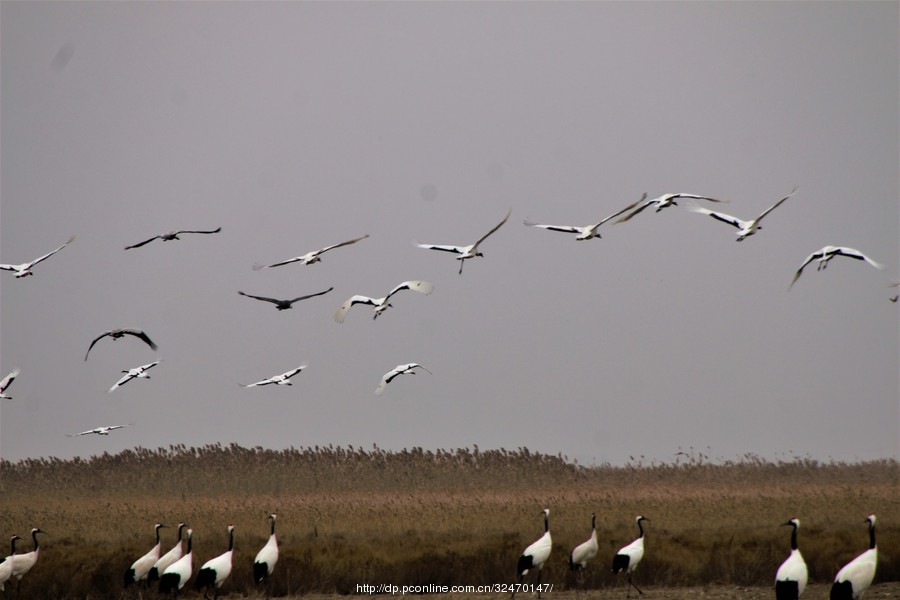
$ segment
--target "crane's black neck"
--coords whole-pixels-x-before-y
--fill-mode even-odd
[[[596,515],[594,514],[592,514],[592,530],[596,530]]]
[[[186,554],[191,554],[192,550],[192,535],[190,531],[189,532],[187,538],[187,550]]]
[[[155,528],[156,538],[156,542],[158,546],[160,543],[160,529],[162,526],[161,524],[157,524]]]
[[[798,550],[798,543],[797,539],[798,533],[798,528],[796,523],[790,522],[793,528],[791,538],[791,550]]]
[[[869,548],[872,549],[876,548],[875,528],[875,524],[870,521],[869,524],[869,531],[870,543]]]
[[[644,532],[642,524],[643,519],[637,519],[637,524],[639,528],[639,538],[641,538],[644,536]]]
[[[234,531],[232,527],[230,530],[229,528],[229,540],[228,551],[233,551],[234,547],[233,537],[234,537],[233,533]]]
[[[545,533],[549,532],[549,516],[545,511],[544,515]]]
[[[39,541],[37,537],[37,533],[41,532],[37,529],[32,531],[32,536],[34,545],[34,549],[36,552],[39,548]]]
[[[182,524],[179,524],[178,533],[178,542],[180,543],[182,539],[182,532],[183,530],[186,525],[184,523],[180,523]]]
[[[270,517],[271,519],[271,535],[275,535],[275,529],[276,521],[275,519]]]
[[[11,555],[15,555],[15,549],[16,541],[21,538],[17,536],[13,536],[11,539]]]

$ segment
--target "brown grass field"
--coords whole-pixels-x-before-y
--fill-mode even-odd
[[[275,511],[281,552],[271,583],[272,595],[320,598],[357,593],[357,584],[424,585],[479,585],[515,582],[515,562],[524,548],[544,532],[540,509],[549,507],[554,547],[541,578],[554,586],[544,599],[574,600],[582,585],[567,569],[568,551],[590,535],[590,513],[596,511],[600,552],[586,571],[583,586],[592,598],[624,598],[624,579],[616,580],[609,569],[614,551],[636,537],[635,515],[647,515],[646,555],[634,577],[649,598],[771,598],[774,573],[789,552],[790,529],[779,525],[794,516],[802,520],[799,542],[810,572],[810,586],[803,598],[827,598],[829,584],[839,567],[867,548],[866,515],[878,515],[879,570],[867,598],[900,598],[900,470],[895,459],[848,465],[803,460],[772,463],[749,456],[740,461],[712,465],[700,454],[674,464],[581,467],[560,456],[537,455],[526,450],[389,451],[344,447],[268,450],[215,445],[201,448],[138,449],[89,459],[0,461],[0,535],[4,541],[15,532],[27,539],[32,526],[44,529],[40,561],[21,583],[22,598],[123,598],[122,573],[154,544],[153,524],[186,522],[194,531],[194,569],[226,549],[226,525],[236,525],[234,571],[221,590],[228,597],[260,597],[264,591],[253,586],[250,564],[268,536],[267,514]],[[164,551],[174,544],[174,529],[162,529]],[[458,594],[454,599],[504,597],[508,594]],[[191,581],[182,595],[197,597]],[[25,539],[18,550],[31,550],[31,540]]]

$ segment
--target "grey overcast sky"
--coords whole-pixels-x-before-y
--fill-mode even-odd
[[[87,456],[129,448],[228,443],[276,448],[334,444],[386,448],[525,448],[591,463],[673,459],[679,450],[732,460],[749,453],[772,459],[866,460],[900,455],[900,303],[889,302],[900,274],[900,74],[897,2],[515,2],[272,2],[4,2],[0,5],[1,263],[20,263],[39,257],[77,234],[77,240],[22,279],[0,272],[1,374],[22,368],[0,406],[2,458]],[[734,228],[679,206],[601,227],[602,239],[576,242],[575,236],[523,226],[523,218],[559,225],[589,225],[647,194],[686,192],[730,200],[712,207],[749,220],[796,186],[798,193],[767,216],[761,233],[736,244]],[[355,307],[341,326],[331,316],[350,295],[380,296],[408,278],[434,282],[432,296],[403,292],[376,322],[369,307]],[[812,263],[789,292],[791,276],[809,254],[826,245],[852,246],[885,265],[885,271],[839,257],[822,273]],[[414,242],[465,245],[478,239],[512,209],[510,220],[481,246],[485,256],[468,262],[461,277],[452,255],[416,248]],[[254,262],[275,262],[365,234],[371,238],[325,254],[321,263],[252,271]],[[115,327],[142,327],[160,347],[156,353],[134,338],[103,340],[83,359],[93,337]],[[123,250],[125,246],[174,229],[221,228],[223,232]],[[380,398],[372,393],[384,372],[414,360],[433,372],[395,379]],[[237,292],[288,299],[330,288],[335,290],[281,312]],[[122,370],[159,359],[150,376],[107,394]],[[291,387],[239,387],[307,363]],[[133,427],[101,436],[65,437],[97,426],[131,423]]]

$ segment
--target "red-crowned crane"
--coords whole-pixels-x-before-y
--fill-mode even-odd
[[[227,528],[228,536],[228,547],[226,552],[204,563],[198,572],[197,578],[195,583],[196,589],[204,591],[204,597],[207,597],[207,589],[213,588],[213,599],[217,598],[219,589],[230,574],[232,569],[232,559],[234,547],[234,526],[230,524]]]
[[[459,274],[461,274],[465,260],[477,257],[483,257],[483,253],[479,251],[480,244],[488,237],[498,230],[508,219],[511,214],[511,209],[500,222],[474,243],[464,246],[444,245],[422,244],[416,244],[417,247],[427,249],[437,250],[457,254],[456,258],[460,263]]]
[[[619,549],[613,559],[612,568],[613,573],[627,572],[628,582],[626,597],[630,597],[630,588],[634,587],[641,596],[644,593],[632,582],[632,574],[642,559],[644,554],[644,531],[642,525],[642,521],[649,521],[651,520],[643,516],[637,516],[635,522],[639,529],[639,537],[629,544]]]
[[[541,571],[551,552],[552,546],[552,540],[549,528],[549,509],[546,508],[541,511],[544,521],[544,533],[540,538],[528,546],[520,556],[517,562],[517,569],[518,583],[520,584],[525,576],[532,570],[537,570],[538,599],[540,598],[541,584]],[[510,598],[514,598],[516,591],[515,587]]]
[[[166,526],[160,523],[156,523],[154,527],[156,539],[156,543],[154,547],[144,555],[135,561],[128,570],[124,573],[124,586],[127,587],[132,584],[146,580],[151,569],[156,563],[160,556],[161,550],[161,543],[159,530]]]
[[[799,519],[792,518],[782,526],[792,526],[791,543],[791,552],[787,559],[778,568],[775,579],[775,586],[776,600],[798,600],[805,590],[808,580],[808,572],[806,564],[798,548],[797,536],[800,525]]]
[[[874,578],[878,559],[875,533],[876,517],[873,513],[866,518],[869,528],[869,548],[840,569],[835,578],[830,593],[830,600],[859,600],[870,586]]]

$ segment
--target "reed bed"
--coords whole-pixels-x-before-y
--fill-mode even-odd
[[[513,583],[518,554],[543,532],[542,508],[549,507],[554,547],[542,578],[560,591],[581,586],[566,568],[569,550],[590,535],[590,512],[597,513],[600,552],[583,577],[586,588],[608,588],[617,584],[609,569],[614,550],[635,538],[634,517],[647,515],[647,554],[635,576],[639,586],[696,586],[710,583],[749,586],[771,586],[776,568],[789,552],[790,528],[778,526],[792,516],[801,518],[800,545],[814,582],[827,583],[840,566],[867,547],[866,514],[878,514],[879,565],[876,581],[900,581],[900,471],[895,459],[853,464],[801,460],[770,462],[751,456],[727,463],[712,463],[697,453],[671,464],[633,462],[623,467],[578,465],[561,456],[540,455],[526,450],[388,450],[330,446],[281,450],[213,445],[200,448],[137,449],[88,459],[0,461],[0,536],[26,535],[35,526],[45,530],[40,561],[22,583],[23,597],[55,599],[121,597],[123,571],[153,545],[153,524],[187,522],[194,530],[194,567],[226,550],[226,525],[236,525],[235,570],[222,591],[230,596],[256,596],[262,593],[251,581],[251,561],[268,537],[267,514],[276,512],[281,554],[270,589],[274,595],[356,593],[356,584],[447,585]],[[174,529],[162,529],[164,551],[174,543]]]

